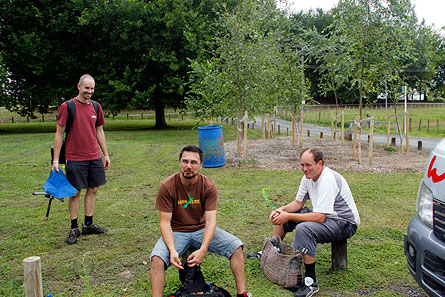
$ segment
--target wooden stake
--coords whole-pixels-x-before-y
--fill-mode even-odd
[[[410,129],[408,128],[407,127],[406,134],[406,152],[409,152],[410,148],[409,147],[409,133]],[[408,117],[409,124],[411,121],[409,120],[412,120]]]
[[[344,137],[345,133],[344,128],[344,110],[341,116],[341,131],[342,135],[341,137],[341,141],[344,142]]]
[[[241,129],[241,118],[238,112],[237,119],[238,119],[236,125],[237,144],[237,155],[240,156],[241,150],[241,135],[239,130]],[[232,122],[233,124],[233,120],[232,118]]]
[[[25,297],[43,297],[43,292],[41,272],[41,266],[40,257],[36,256],[31,256],[23,260],[24,270],[24,281]]]
[[[294,110],[292,120],[292,143],[293,145],[296,144],[296,139],[295,137],[296,133],[295,129],[296,131],[296,108],[294,108]]]
[[[352,159],[355,160],[356,158],[356,153],[357,137],[357,126],[355,122],[355,118],[354,120],[354,124],[353,135],[353,148]]]
[[[273,131],[272,137],[275,137],[275,133],[277,133],[275,131],[277,126],[276,123],[276,118],[274,118],[274,122],[272,131]]]
[[[372,165],[372,161],[373,145],[373,139],[374,123],[374,119],[375,118],[371,117],[370,126],[370,135],[368,151],[368,163],[370,167]]]
[[[301,111],[300,116],[300,141],[299,146],[302,147],[303,145],[303,129],[304,115],[303,111]]]
[[[265,139],[265,119],[263,114],[262,116],[262,129],[261,127],[262,131],[262,139]]]
[[[247,133],[248,115],[248,111],[245,111],[244,122],[244,128],[243,145],[243,159],[247,158],[246,157],[247,151]]]

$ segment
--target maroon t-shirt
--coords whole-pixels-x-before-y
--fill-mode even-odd
[[[172,213],[171,226],[173,231],[178,232],[193,232],[201,229],[205,227],[205,211],[212,211],[217,209],[217,188],[215,183],[209,178],[201,174],[198,174],[197,182],[190,186],[184,186],[181,181],[179,172],[162,181],[158,191],[155,208],[159,210],[168,213]]]
[[[72,161],[80,161],[93,160],[101,158],[100,148],[99,147],[96,136],[96,126],[102,126],[105,122],[103,113],[100,103],[97,116],[94,107],[92,103],[86,104],[82,103],[75,99],[74,99],[76,110],[74,120],[70,132],[66,141],[65,148],[66,159]],[[57,124],[61,126],[66,126],[68,116],[67,105],[65,101],[59,108],[57,118]]]

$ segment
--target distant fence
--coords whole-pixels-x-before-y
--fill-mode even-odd
[[[23,123],[41,122],[50,121],[56,121],[56,114],[40,114],[33,117],[35,118],[27,117],[14,116],[10,117],[0,117],[0,124]],[[119,119],[122,120],[146,120],[155,118],[155,113],[148,112],[132,111],[127,112],[123,112],[113,115],[105,114],[105,118],[109,120]],[[191,118],[193,113],[189,112],[184,113],[180,112],[169,112],[165,114],[166,120],[174,119],[178,119]]]

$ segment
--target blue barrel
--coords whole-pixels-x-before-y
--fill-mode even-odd
[[[199,145],[204,154],[204,158],[203,167],[219,167],[225,165],[224,139],[223,138],[222,125],[213,125],[211,126],[204,126],[198,127]]]

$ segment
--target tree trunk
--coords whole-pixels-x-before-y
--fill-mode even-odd
[[[155,124],[155,128],[166,128],[167,126],[165,119],[165,107],[163,103],[156,103],[155,106],[155,118],[156,122]]]

